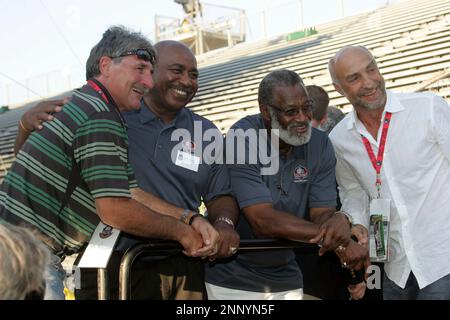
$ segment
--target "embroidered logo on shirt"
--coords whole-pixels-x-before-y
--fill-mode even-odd
[[[308,181],[308,172],[307,168],[301,165],[298,165],[294,170],[293,172],[294,180],[295,183],[303,183]]]
[[[99,234],[99,236],[101,239],[105,239],[111,236],[112,234],[112,230],[114,229],[110,226],[108,225],[107,224]]]

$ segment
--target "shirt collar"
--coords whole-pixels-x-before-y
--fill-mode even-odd
[[[139,111],[139,117],[141,124],[148,123],[146,122],[150,122],[156,118],[156,116],[150,109],[146,104],[142,98],[141,103],[141,107]]]
[[[385,112],[389,112],[394,113],[404,110],[404,107],[396,96],[395,93],[390,90],[386,90],[387,94],[386,104],[384,109],[383,116]],[[349,112],[347,124],[347,129],[350,130],[357,126],[356,125],[357,115],[354,109],[350,112]]]
[[[157,118],[156,114],[148,107],[143,98],[141,101],[141,108],[139,112],[139,117],[141,124],[147,123],[152,121]],[[187,111],[186,107],[183,107],[177,114],[170,124],[166,124],[168,125],[172,125],[177,128],[184,128],[184,124],[183,122],[186,118],[187,120],[187,115],[188,111]]]

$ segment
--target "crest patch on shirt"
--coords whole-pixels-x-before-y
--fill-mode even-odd
[[[305,167],[301,165],[299,165],[294,169],[293,174],[295,184],[296,183],[303,183],[308,181],[308,169]]]

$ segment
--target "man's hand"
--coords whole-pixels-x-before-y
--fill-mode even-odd
[[[352,236],[355,236],[357,239],[359,244],[368,249],[369,242],[368,241],[368,231],[363,225],[357,224],[352,227],[351,232]]]
[[[193,227],[187,225],[183,228],[184,232],[180,235],[180,238],[178,240],[183,247],[184,248],[183,253],[188,256],[196,257],[201,256],[198,252],[203,246],[203,240],[199,233],[193,229]]]
[[[355,270],[362,270],[360,269],[366,270],[370,265],[370,260],[369,253],[368,249],[359,244],[352,239],[346,247],[342,246],[334,250],[340,259],[343,266]]]
[[[350,294],[351,299],[354,300],[359,300],[363,298],[366,290],[366,284],[363,280],[363,282],[353,285],[349,285],[347,288]]]
[[[64,104],[68,102],[69,98],[63,98],[65,99],[44,101],[39,103],[35,106],[24,113],[21,118],[21,123],[26,130],[30,132],[36,130],[40,130],[43,128],[42,123],[48,121],[52,121],[54,117],[53,117],[52,113],[56,113],[61,111]]]
[[[233,226],[225,222],[220,220],[216,220],[214,224],[215,229],[219,232],[219,245],[217,254],[209,258],[211,262],[216,258],[223,258],[231,256],[235,254],[239,248],[240,238],[239,234],[235,231]]]
[[[340,246],[346,247],[350,241],[350,237],[351,235],[349,222],[345,215],[338,213],[334,213],[331,217],[321,224],[319,232],[315,237],[310,240],[311,243],[320,243],[321,247],[319,251],[319,256],[323,255],[326,251],[332,251],[336,250]]]
[[[19,125],[19,129],[16,138],[14,146],[14,153],[16,156],[31,133],[35,130],[40,130],[43,128],[42,123],[46,121],[52,121],[54,117],[53,117],[52,113],[59,112],[61,111],[64,104],[68,102],[68,98],[59,100],[43,101],[38,104],[24,113],[21,118]]]
[[[203,242],[202,248],[198,250],[195,256],[199,257],[203,257],[212,256],[216,255],[218,250],[219,234],[209,222],[209,221],[201,217],[196,217],[193,221],[192,225],[193,229],[197,231],[201,235]]]

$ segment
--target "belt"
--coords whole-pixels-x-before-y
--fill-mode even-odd
[[[51,237],[48,236],[43,234],[44,233],[39,232],[38,235],[39,240],[40,240],[49,248],[53,255],[57,256],[60,258],[61,262],[64,260],[67,254],[66,255],[66,250],[63,248],[55,248],[54,241]]]

